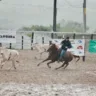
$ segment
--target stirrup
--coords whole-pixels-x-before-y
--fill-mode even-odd
[[[61,62],[62,60],[62,58],[61,58],[56,62]]]

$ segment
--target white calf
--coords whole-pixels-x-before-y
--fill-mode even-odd
[[[41,59],[42,54],[47,51],[48,47],[49,49],[49,44],[41,44],[35,43],[37,44],[33,44],[32,48],[33,47],[34,50],[35,48],[38,52],[38,54],[36,54],[35,58],[38,58],[36,57],[39,53]]]
[[[17,59],[19,55],[19,52],[16,50],[7,49],[2,47],[0,47],[0,53],[2,56],[1,65],[1,69],[3,67],[4,63],[4,62],[8,61],[12,61],[12,66],[13,64],[14,69],[16,69],[15,62],[16,62],[20,63],[19,62]]]

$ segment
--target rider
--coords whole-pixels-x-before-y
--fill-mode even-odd
[[[58,62],[62,60],[62,58],[65,54],[65,53],[67,50],[67,48],[72,48],[71,41],[70,43],[69,37],[65,37],[67,38],[65,39],[61,42],[62,45],[60,49],[61,51],[58,61]]]

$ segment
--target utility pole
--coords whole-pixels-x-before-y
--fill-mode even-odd
[[[86,33],[86,0],[84,0],[83,5],[83,16],[84,28],[84,33]],[[85,56],[83,56],[83,61],[85,61]],[[84,51],[85,51],[85,50],[84,49]]]
[[[53,7],[53,30],[55,33],[56,29],[56,23],[57,11],[57,0],[54,0]],[[53,35],[52,33],[52,37],[53,39]]]
[[[84,32],[86,32],[86,0],[84,0],[83,5],[83,12],[84,24]]]
[[[56,17],[57,13],[57,0],[54,0],[54,6],[53,19],[53,31],[56,31],[56,19],[57,15]]]
[[[0,47],[2,47],[2,43],[0,43]],[[3,0],[0,0],[1,1]]]

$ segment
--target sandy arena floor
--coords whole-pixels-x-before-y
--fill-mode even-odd
[[[34,59],[35,54],[37,53],[36,51],[26,50],[20,50],[20,64],[16,63],[17,70],[14,70],[13,67],[10,71],[8,70],[11,66],[11,62],[9,62],[5,65],[4,65],[3,69],[0,69],[0,96],[96,96],[96,59],[96,55],[87,53],[86,61],[84,62],[83,62],[81,57],[81,59],[76,65],[74,59],[65,70],[62,68],[58,70],[53,70],[57,67],[61,65],[61,63],[55,63],[51,64],[51,69],[48,68],[46,64],[47,62],[38,67],[37,66],[38,63],[47,57],[47,53],[42,56],[42,60],[36,59]]]

